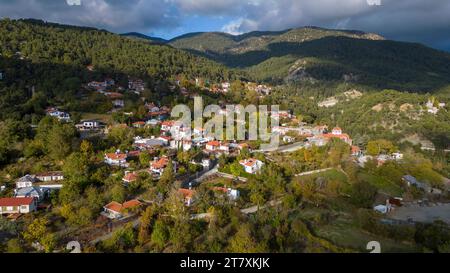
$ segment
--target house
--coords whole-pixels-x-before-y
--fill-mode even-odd
[[[392,159],[395,160],[402,160],[404,156],[402,153],[397,152],[392,154]]]
[[[258,173],[262,168],[264,164],[262,161],[255,159],[251,158],[251,159],[242,160],[239,162],[244,168],[246,173],[254,174]]]
[[[375,211],[380,213],[382,214],[386,214],[390,212],[392,208],[389,204],[385,205],[379,205],[374,207],[374,209]]]
[[[230,150],[230,145],[227,143],[220,143],[219,150],[221,152],[226,153],[224,154],[229,154]]]
[[[113,106],[116,108],[123,108],[125,107],[125,103],[124,100],[120,99],[116,99],[112,101]]]
[[[405,175],[407,176],[403,176],[402,179],[409,187],[414,186],[425,191],[426,193],[430,193],[432,192],[432,188],[427,184],[419,181],[414,177],[410,175]]]
[[[351,148],[351,152],[352,156],[358,157],[362,155],[362,153],[361,149],[357,146],[352,146]]]
[[[173,149],[187,151],[191,150],[193,147],[193,142],[189,140],[172,140],[170,143],[170,147]]]
[[[114,201],[108,204],[103,207],[104,211],[103,215],[110,219],[119,219],[124,217],[125,216],[129,215],[130,211],[138,209],[142,204],[140,201],[136,200],[131,200],[121,204],[119,203]]]
[[[353,141],[352,140],[348,134],[343,134],[342,129],[338,127],[337,127],[333,129],[331,134],[323,134],[323,137],[328,140],[333,138],[337,138],[340,139],[349,145],[352,146]]]
[[[145,90],[145,84],[143,80],[139,79],[130,79],[128,83],[128,89],[134,91],[135,91],[135,93],[139,94]]]
[[[162,121],[161,127],[161,131],[168,132],[170,132],[171,131],[173,126],[175,125],[175,121],[164,121],[163,123]]]
[[[162,138],[155,139],[154,137],[150,138],[146,138],[136,137],[134,142],[134,146],[142,150],[144,150],[166,146],[167,146],[167,142],[168,143],[166,139],[160,139]]]
[[[129,184],[138,180],[139,177],[137,173],[133,172],[126,172],[125,175],[122,180],[124,183],[125,184]]]
[[[283,142],[287,143],[291,143],[295,142],[295,138],[290,136],[283,136]]]
[[[211,141],[206,144],[206,147],[205,147],[208,152],[213,152],[218,151],[221,145],[222,144],[218,141]]]
[[[52,171],[54,172],[46,172],[38,174],[36,176],[37,179],[42,182],[51,182],[64,180],[64,176],[62,172],[56,171]]]
[[[0,201],[0,215],[7,214],[25,214],[30,213],[36,211],[37,207],[37,205],[35,199],[30,197],[26,197],[28,198],[1,198]]]
[[[99,129],[101,126],[101,122],[97,120],[84,120],[80,122],[82,123],[76,125],[76,128],[79,130],[92,130]]]
[[[195,200],[195,196],[196,192],[194,190],[188,189],[179,189],[179,194],[183,196],[184,200],[186,206],[190,207],[193,203]]]
[[[115,152],[117,153],[111,153],[105,154],[105,163],[109,165],[114,166],[126,167],[127,165],[127,161],[128,155],[124,153],[120,153],[120,151]]]
[[[150,163],[150,169],[151,173],[161,176],[168,165],[169,164],[169,160],[167,157],[163,157],[161,158],[155,158],[153,162]]]
[[[146,122],[142,121],[138,121],[136,122],[135,122],[131,125],[135,128],[144,128],[146,126]]]
[[[56,108],[48,108],[46,111],[49,116],[57,118],[60,121],[70,122],[71,119],[70,114],[59,110]]]
[[[153,127],[154,127],[158,126],[161,122],[160,121],[155,119],[150,119],[152,120],[148,120],[146,123],[146,125]]]
[[[18,198],[26,198],[30,197],[36,199],[37,202],[39,202],[43,200],[44,198],[44,194],[43,190],[39,187],[35,186],[31,187],[29,187],[17,189],[15,191],[15,197]]]
[[[28,187],[32,187],[34,183],[38,182],[38,178],[37,180],[36,176],[27,174],[27,175],[24,176],[20,178],[16,181],[16,189],[26,188]]]
[[[314,135],[316,136],[309,137],[307,138],[309,147],[310,146],[315,146],[320,147],[325,146],[328,142],[328,140],[322,135]]]
[[[236,189],[227,188],[223,187],[214,187],[213,190],[219,192],[221,192],[227,195],[230,200],[235,201],[240,197],[240,191]]]

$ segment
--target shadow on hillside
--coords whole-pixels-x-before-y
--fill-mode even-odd
[[[272,58],[292,56],[291,66],[297,59],[309,58],[315,58],[316,62],[307,67],[307,72],[315,78],[329,80],[342,80],[342,75],[346,73],[352,73],[360,76],[360,83],[375,88],[391,88],[406,91],[415,91],[419,92],[436,90],[450,84],[450,55],[418,44],[381,40],[372,40],[356,39],[345,37],[326,37],[321,39],[300,43],[283,42],[268,45],[267,50],[254,51],[241,54],[217,54],[210,52],[203,53],[193,50],[189,52],[205,57],[213,59],[228,66],[238,68],[246,68],[253,67],[255,71],[268,60]],[[331,68],[323,64],[333,64]]]

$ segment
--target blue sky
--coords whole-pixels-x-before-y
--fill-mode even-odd
[[[117,33],[136,32],[166,38],[171,38],[185,33],[203,31],[222,31],[235,34],[258,30],[282,30],[305,26],[316,26],[328,28],[351,29],[377,33],[389,39],[423,43],[436,48],[450,50],[450,0],[444,0],[125,0],[0,0],[0,17],[19,18],[33,18],[60,23],[103,28]],[[67,2],[81,1],[79,6],[69,6]],[[372,5],[377,2],[381,5]]]

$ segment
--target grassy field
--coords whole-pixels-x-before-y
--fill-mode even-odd
[[[112,122],[112,116],[107,114],[86,113],[85,113],[82,113],[82,119],[85,120],[98,120],[103,122],[107,124],[113,123]]]
[[[408,253],[421,252],[414,244],[407,242],[397,242],[393,240],[372,234],[366,232],[355,226],[351,217],[349,214],[336,212],[332,214],[334,219],[329,223],[324,225],[317,224],[319,225],[313,224],[314,228],[314,231],[318,237],[325,239],[340,247],[350,249],[359,252],[366,253],[371,252],[365,248],[369,242],[374,241],[380,242],[381,246],[381,251],[385,253]],[[306,221],[314,223],[320,214],[329,211],[322,209],[307,209],[299,212],[299,216]]]

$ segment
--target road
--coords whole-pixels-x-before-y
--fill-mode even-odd
[[[326,172],[335,169],[333,168],[327,168],[323,169],[317,170],[305,172],[298,174],[294,175],[297,177],[306,176],[310,175],[315,174]]]
[[[193,187],[197,186],[203,181],[207,178],[217,174],[219,173],[218,170],[218,165],[216,164],[212,169],[196,178],[192,179],[192,178],[189,180],[182,183],[182,188],[188,188],[192,186]]]
[[[274,147],[260,150],[254,151],[257,152],[267,153],[280,152],[285,153],[294,152],[301,149],[305,147],[305,146],[304,142],[296,142],[298,143],[288,144],[290,145],[278,146]]]

